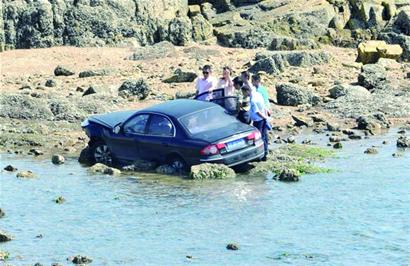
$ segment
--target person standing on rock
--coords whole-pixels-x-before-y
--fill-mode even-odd
[[[232,70],[230,67],[226,66],[223,68],[222,76],[218,81],[217,89],[224,89],[224,96],[233,96],[234,94],[234,85],[231,77],[232,71]]]
[[[264,101],[263,96],[253,88],[254,89],[250,88],[246,85],[244,85],[245,89],[250,91],[250,117],[254,127],[256,127],[260,132],[262,136],[262,139],[264,143],[264,147],[265,153],[262,159],[264,161],[266,160],[268,152],[268,139],[267,116],[267,112]]]
[[[202,69],[203,76],[202,78],[198,78],[196,82],[196,98],[197,100],[210,101],[212,98],[212,92],[216,89],[217,85],[217,80],[216,78],[212,76],[212,67],[209,65],[205,65]]]

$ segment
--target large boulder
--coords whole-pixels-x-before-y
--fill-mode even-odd
[[[150,94],[151,90],[151,89],[147,83],[142,79],[138,79],[140,80],[128,80],[123,83],[118,90],[119,91],[119,95],[126,98],[130,96],[135,96],[140,100],[144,99]]]
[[[277,99],[278,104],[282,105],[291,106],[295,106],[303,104],[307,104],[316,105],[320,102],[320,98],[312,92],[298,85],[289,83],[282,83],[276,85]]]
[[[381,58],[387,58],[396,60],[400,58],[404,50],[398,45],[392,45],[388,44],[384,41],[377,41],[371,40],[373,41],[368,41],[360,43],[358,47],[358,56],[357,61],[361,62],[365,64],[373,64],[377,62]]]
[[[396,20],[394,23],[394,28],[398,31],[406,35],[410,36],[410,9],[402,9],[397,16]]]
[[[192,25],[191,20],[185,17],[176,17],[169,22],[168,27],[163,29],[163,31],[162,35],[164,35],[168,37],[166,39],[175,45],[179,45],[182,46],[186,45],[191,41],[192,37]]]
[[[358,79],[358,84],[370,90],[377,88],[382,88],[382,87],[386,82],[387,78],[387,74],[384,67],[377,64],[367,64],[362,67],[362,72],[359,74]]]
[[[311,49],[315,49],[319,48],[319,46],[315,41],[308,39],[303,39],[295,38],[284,36],[277,36],[279,37],[274,37],[268,49],[273,50],[300,50]]]
[[[205,163],[203,164],[191,166],[190,176],[189,174],[190,178],[195,179],[221,179],[232,178],[236,176],[235,172],[230,168],[225,165],[221,164],[215,164]]]
[[[330,89],[329,90],[330,97],[336,99],[343,96],[349,95],[356,96],[360,98],[364,98],[369,96],[370,92],[365,88],[361,86],[348,85],[344,84],[339,84],[334,86]]]

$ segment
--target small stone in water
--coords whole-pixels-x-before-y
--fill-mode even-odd
[[[231,250],[239,250],[239,245],[234,243],[229,243],[226,247],[226,249]]]
[[[372,147],[367,149],[364,151],[364,153],[369,154],[377,154],[378,152],[378,150],[376,148]]]
[[[16,171],[19,170],[15,167],[11,165],[7,165],[4,169],[5,171],[14,172],[12,171]]]
[[[334,144],[333,147],[335,149],[339,149],[343,148],[343,147],[342,143],[338,142]]]
[[[55,199],[55,201],[57,204],[61,204],[65,202],[65,198],[61,196],[59,196],[59,197]]]

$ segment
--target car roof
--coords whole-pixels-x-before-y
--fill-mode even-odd
[[[210,102],[204,101],[185,99],[176,99],[178,100],[173,100],[151,106],[140,111],[141,112],[154,112],[161,113],[167,115],[172,116],[177,119],[183,116],[197,111],[206,109],[219,106]]]

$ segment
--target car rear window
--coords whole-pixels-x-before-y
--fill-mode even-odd
[[[195,135],[207,131],[219,129],[237,121],[235,118],[225,113],[224,109],[218,107],[214,107],[216,108],[211,108],[203,110],[190,114],[186,115],[179,119],[182,125],[188,130],[190,134]]]

